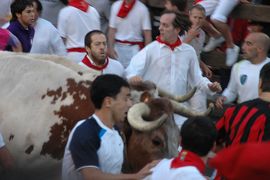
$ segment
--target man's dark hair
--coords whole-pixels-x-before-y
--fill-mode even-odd
[[[85,47],[88,46],[86,47],[90,47],[90,46],[92,42],[92,36],[96,34],[101,34],[105,35],[102,31],[98,30],[93,30],[89,32],[85,35],[84,44],[85,42]]]
[[[169,10],[165,10],[162,14],[162,15],[167,14],[175,14],[175,17],[173,23],[172,23],[175,28],[180,28],[180,32],[179,34],[180,36],[184,34],[186,30],[187,31],[188,31],[192,24],[189,19],[189,16],[184,12]]]
[[[268,63],[264,65],[260,72],[260,79],[262,82],[261,87],[260,87],[262,90],[262,92],[270,92],[270,63]]]
[[[181,129],[180,134],[182,139],[181,140],[181,145],[183,149],[188,150],[200,156],[206,156],[214,145],[215,142],[217,137],[217,132],[216,128],[214,124],[209,118],[205,117],[201,117],[197,116],[199,117],[192,117],[185,121]]]
[[[120,92],[122,87],[126,87],[129,88],[129,85],[127,81],[121,77],[116,75],[110,74],[104,74],[106,75],[101,75],[96,78],[93,82],[91,87],[90,94],[92,101],[95,107],[95,108],[100,109],[102,105],[103,101],[105,97],[110,97],[115,98]]]
[[[171,4],[176,6],[179,11],[184,11],[182,12],[186,11],[187,7],[187,0],[170,0]]]
[[[17,18],[16,14],[21,14],[23,10],[24,11],[28,6],[33,6],[33,1],[31,0],[14,0],[11,4],[10,6],[12,17],[10,21],[14,21],[18,19]]]
[[[31,0],[37,4],[37,9],[38,13],[41,13],[43,9],[41,2],[38,0]]]

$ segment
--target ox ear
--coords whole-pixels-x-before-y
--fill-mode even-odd
[[[147,91],[145,91],[141,94],[140,101],[140,102],[144,102],[145,103],[149,102],[151,98],[151,94]]]

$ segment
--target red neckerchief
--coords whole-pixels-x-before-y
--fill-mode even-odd
[[[125,18],[133,7],[136,1],[137,0],[132,0],[130,4],[126,4],[126,0],[123,0],[122,4],[119,11],[118,12],[117,16],[121,18]]]
[[[171,163],[171,168],[178,168],[188,166],[194,166],[199,170],[201,174],[204,174],[205,166],[204,162],[202,160],[199,156],[192,152],[186,150],[182,150],[179,154],[178,157],[174,158],[172,162]]]
[[[204,0],[195,0],[193,3],[193,5],[195,5]]]
[[[104,64],[105,65],[99,66],[97,66],[91,63],[91,62],[87,56],[87,54],[82,61],[82,63],[83,63],[90,68],[100,71],[101,71],[106,68],[109,62],[108,58],[106,58],[106,60]]]
[[[175,47],[180,46],[182,43],[179,37],[176,42],[172,44],[170,44],[161,40],[160,36],[159,35],[156,39],[159,43],[167,45],[169,48],[170,46],[170,48],[173,52],[174,48],[177,48]]]
[[[5,50],[5,49],[8,44],[8,42],[10,38],[10,34],[8,30],[4,29],[1,28],[0,31],[0,50]]]
[[[81,10],[82,11],[87,12],[89,7],[89,3],[88,3],[83,0],[70,0],[69,2],[69,6],[72,6],[76,8]]]

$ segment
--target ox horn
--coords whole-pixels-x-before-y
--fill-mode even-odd
[[[181,96],[174,95],[170,93],[169,92],[162,89],[158,88],[158,92],[161,97],[166,97],[170,99],[174,100],[178,102],[183,102],[189,100],[195,93],[197,88],[195,87],[185,95]]]
[[[143,116],[148,116],[150,113],[150,108],[144,103],[137,103],[130,108],[128,112],[128,121],[131,126],[132,127],[137,130],[142,131],[150,131],[157,128],[163,124],[166,119],[167,119],[168,115],[164,114],[160,117],[154,121],[145,121],[143,118]]]
[[[212,103],[210,103],[208,109],[204,112],[199,112],[193,111],[177,102],[173,100],[171,100],[172,105],[174,109],[174,111],[177,115],[178,114],[188,117],[193,116],[206,116],[211,112],[214,107],[214,104]]]

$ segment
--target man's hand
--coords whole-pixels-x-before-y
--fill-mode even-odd
[[[221,96],[219,97],[218,97],[215,104],[216,104],[216,107],[222,109],[223,107],[224,102],[226,101],[226,97],[225,96]]]
[[[135,76],[131,77],[128,81],[131,85],[136,85],[142,82],[144,80],[139,76]]]
[[[151,174],[152,174],[151,169],[157,165],[160,161],[161,160],[156,160],[152,161],[151,163],[149,163],[145,166],[137,173],[135,175],[135,179],[142,179]]]
[[[208,78],[211,78],[213,74],[209,66],[208,67],[205,63],[201,62],[203,63],[200,63],[201,70],[202,70],[204,75]]]
[[[221,92],[222,90],[221,85],[217,82],[212,82],[214,83],[209,83],[208,85],[209,89],[213,92]]]

